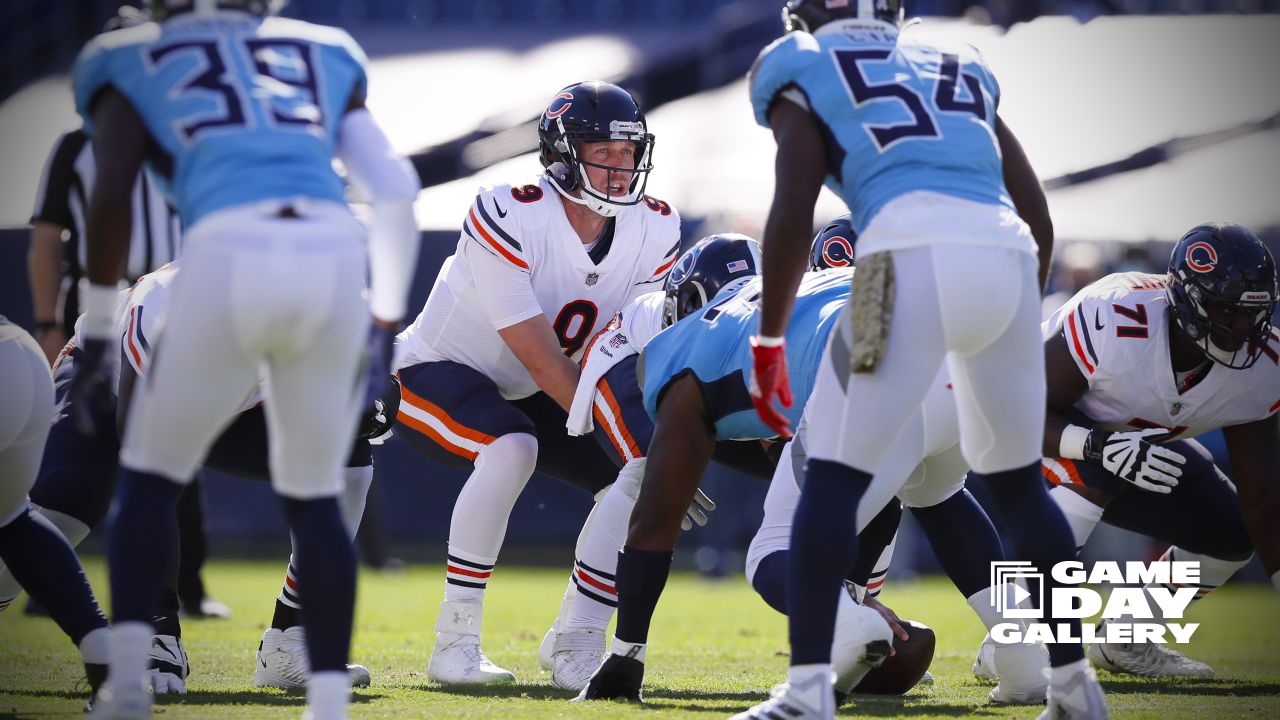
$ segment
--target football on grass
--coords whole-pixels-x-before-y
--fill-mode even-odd
[[[884,661],[882,666],[867,673],[854,689],[854,693],[893,695],[906,693],[919,682],[929,667],[934,655],[936,639],[934,631],[924,624],[913,621],[904,621],[900,624],[909,636],[905,641],[894,637],[894,654]]]

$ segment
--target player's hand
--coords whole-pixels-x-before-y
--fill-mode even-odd
[[[368,364],[364,402],[361,408],[372,408],[376,400],[386,397],[391,389],[391,368],[395,330],[395,325],[376,320],[370,326],[366,349]]]
[[[867,593],[863,602],[865,606],[874,610],[884,619],[891,629],[895,637],[900,640],[905,641],[909,639],[909,635],[901,626],[902,621],[891,608],[881,603],[874,597]],[[896,653],[896,649],[891,648],[891,656]]]
[[[634,702],[643,702],[641,693],[644,671],[644,663],[638,659],[610,653],[591,678],[587,686],[573,701],[580,702],[587,700],[610,699],[622,699]]]
[[[66,399],[75,426],[82,434],[93,435],[96,431],[94,420],[95,411],[106,409],[110,403],[110,365],[106,361],[108,343],[106,339],[91,339],[85,339],[75,358]]]
[[[373,403],[365,408],[359,422],[356,435],[358,439],[374,440],[387,434],[392,428],[395,423],[400,400],[400,385],[398,379],[393,375],[388,375],[387,393],[374,399]]]
[[[790,439],[792,435],[789,421],[773,406],[772,399],[776,395],[783,408],[790,408],[794,402],[789,385],[785,353],[785,341],[775,346],[761,345],[759,336],[752,336],[750,342],[753,364],[748,386],[755,408],[762,422],[784,439]]]
[[[1166,436],[1169,431],[1160,427],[1143,430],[1127,432],[1110,432],[1098,430],[1091,432],[1085,445],[1084,459],[1099,462],[1107,470],[1118,477],[1144,490],[1167,495],[1178,484],[1186,458],[1178,452],[1155,444],[1161,436]]]
[[[694,499],[681,521],[681,527],[683,531],[690,531],[695,524],[700,527],[706,526],[709,519],[709,513],[716,509],[716,505],[700,488],[695,491]]]

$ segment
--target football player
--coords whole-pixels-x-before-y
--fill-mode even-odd
[[[27,495],[34,482],[54,411],[53,383],[41,348],[31,336],[0,314],[0,395],[6,399],[0,407],[0,558],[8,569],[48,611],[50,616],[80,649],[91,691],[95,693],[107,674],[109,637],[106,621],[73,550],[57,529],[33,510]]]
[[[627,352],[644,352],[640,363],[646,408],[657,423],[626,546],[618,559],[619,620],[610,655],[581,697],[640,699],[648,626],[667,577],[678,526],[670,508],[694,492],[715,441],[775,439],[774,432],[756,419],[745,386],[746,347],[735,340],[755,328],[760,288],[757,243],[741,235],[714,235],[699,242],[678,261],[667,284],[662,325],[652,326],[651,313],[624,311],[618,331],[592,342],[592,357],[621,337]],[[883,471],[895,478],[889,485],[913,508],[949,574],[987,627],[1003,620],[992,612],[988,584],[990,562],[1003,559],[998,538],[987,516],[962,487],[967,468],[959,451],[954,408],[945,373],[939,374],[924,411],[894,451]],[[787,613],[785,578],[792,513],[800,489],[793,468],[804,467],[804,439],[783,447],[766,502],[766,515],[748,556],[748,577],[763,599],[780,612]],[[802,407],[823,348],[828,342],[850,290],[851,269],[807,274],[799,291],[793,327],[794,369]],[[887,656],[890,627],[876,616],[895,619],[881,608],[869,611],[842,593],[834,645],[837,692],[849,693],[864,673]],[[873,573],[870,565],[892,539],[900,512],[898,501],[888,498],[867,507],[856,525],[865,538],[853,577],[874,595],[879,583],[867,579],[883,573],[887,551]],[[1042,702],[1045,689],[1039,675],[1020,672],[1034,646],[1003,647],[997,659],[1003,683],[993,700]],[[820,264],[823,246],[841,234],[847,244],[855,237],[838,220],[815,237],[814,254]],[[579,395],[598,396],[585,370]]]
[[[173,550],[173,505],[218,435],[263,375],[272,485],[281,495],[293,537],[308,648],[307,715],[318,720],[346,718],[350,681],[346,670],[355,595],[355,560],[340,510],[341,468],[365,398],[384,389],[395,325],[402,316],[419,238],[411,207],[420,186],[411,166],[395,153],[365,105],[364,53],[344,31],[268,16],[280,3],[257,0],[154,0],[148,5],[153,22],[99,36],[83,49],[72,75],[77,107],[93,140],[99,177],[88,207],[88,262],[82,349],[68,392],[82,427],[91,425],[91,407],[106,391],[116,292],[131,220],[129,192],[145,154],[166,181],[187,232],[182,273],[175,284],[161,356],[134,389],[122,442],[116,516],[108,546],[114,618],[109,676],[94,702],[95,718],[149,717],[151,698],[146,682],[153,616]],[[374,204],[367,235],[346,204],[335,156]],[[373,278],[370,301],[363,299],[365,267]]]
[[[1198,562],[1201,575],[1197,601],[1225,582],[1257,552],[1280,593],[1280,423],[1280,333],[1271,324],[1278,296],[1275,260],[1262,242],[1249,229],[1228,222],[1192,227],[1173,248],[1167,274],[1123,273],[1110,275],[1083,289],[1044,323],[1048,402],[1044,439],[1044,475],[1072,527],[1077,546],[1082,546],[1100,521],[1172,544],[1161,560]],[[1212,668],[1157,643],[1095,643],[1087,649],[1093,664],[1114,672],[1150,676],[1212,676]],[[1226,441],[1231,470],[1229,479],[1195,437],[1221,427]],[[986,673],[981,654],[975,672]]]
[[[679,250],[679,216],[669,204],[644,195],[655,143],[640,108],[626,90],[605,82],[579,82],[553,96],[539,122],[539,145],[544,173],[526,183],[482,188],[466,215],[456,253],[445,264],[420,315],[398,338],[396,366],[403,391],[397,418],[405,440],[429,458],[472,470],[455,504],[450,528],[445,593],[436,625],[437,637],[428,669],[428,678],[441,683],[512,682],[514,675],[490,662],[479,647],[484,593],[495,567],[511,508],[533,471],[539,469],[595,495],[614,481],[619,471],[607,453],[588,438],[570,438],[563,427],[579,376],[578,358],[598,329],[637,295],[660,288]],[[613,591],[609,568],[584,569],[607,621]],[[595,519],[607,526],[625,526],[625,519]],[[603,650],[603,636],[585,640]]]
[[[1042,282],[1052,245],[1052,227],[1042,189],[1013,134],[997,114],[1000,87],[978,52],[969,45],[941,45],[904,31],[901,0],[789,0],[783,9],[786,34],[761,52],[748,79],[757,122],[771,129],[777,142],[775,195],[764,230],[765,267],[759,331],[751,340],[754,363],[750,390],[762,421],[786,437],[792,421],[773,404],[792,405],[784,337],[809,245],[807,233],[817,195],[825,181],[848,204],[859,239],[855,249],[859,279],[850,298],[846,342],[830,344],[849,353],[827,359],[830,382],[816,391],[805,483],[793,526],[788,591],[791,655],[788,688],[740,717],[832,718],[830,657],[838,588],[858,543],[852,531],[831,535],[831,528],[847,527],[861,502],[884,496],[882,464],[932,388],[944,361],[954,382],[962,451],[968,464],[986,477],[1017,542],[1017,554],[1044,569],[1074,556],[1070,529],[1040,478],[1039,450],[1044,388],[1039,330],[1038,255]],[[1049,716],[1105,717],[1105,701],[1079,644],[1053,644]],[[1078,628],[1079,620],[1048,618]]]
[[[173,282],[178,278],[181,263],[176,261],[144,276],[134,287],[121,294],[117,332],[121,346],[113,356],[111,392],[105,402],[93,407],[94,435],[79,433],[72,418],[76,410],[66,397],[68,381],[81,354],[80,322],[54,366],[57,411],[31,495],[35,512],[58,528],[74,548],[105,518],[115,489],[119,443],[116,428],[125,426],[133,385],[147,372],[164,330]],[[297,570],[290,562],[269,630],[264,633],[255,662],[254,685],[303,689],[307,674],[305,631],[302,625],[302,602],[297,589]],[[203,466],[249,479],[269,481],[268,445],[261,391],[248,394],[241,410],[212,446]],[[171,581],[160,601],[160,612],[151,620],[157,631],[151,647],[151,683],[155,694],[186,693],[185,682],[190,669],[179,623],[178,598]],[[372,409],[362,421],[343,475],[342,511],[345,525],[352,534],[359,524],[373,470],[368,437],[385,432],[391,423]],[[354,686],[368,686],[370,679],[366,667],[348,665]],[[0,587],[12,587],[14,578],[0,567]]]

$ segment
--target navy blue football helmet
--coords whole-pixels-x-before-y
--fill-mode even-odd
[[[826,23],[843,19],[871,19],[901,25],[905,13],[902,0],[788,0],[781,11],[785,31],[789,33],[793,31],[813,32]]]
[[[703,238],[678,258],[663,286],[666,293],[663,311],[663,326],[667,327],[701,308],[726,287],[760,274],[762,254],[758,242],[747,236],[735,233],[720,233]]]
[[[849,213],[834,219],[815,236],[812,245],[810,259],[810,270],[817,271],[833,268],[853,267],[854,263],[854,249],[857,238]]]
[[[287,0],[148,0],[146,6],[151,19],[158,22],[180,13],[207,14],[222,10],[231,10],[245,12],[255,15],[263,16],[277,13],[287,2]]]
[[[611,218],[623,207],[634,205],[642,201],[652,163],[654,136],[648,132],[644,115],[632,95],[619,86],[599,81],[575,83],[561,90],[552,100],[542,115],[538,125],[540,161],[559,192],[571,201],[585,205],[600,215]],[[635,143],[635,168],[616,168],[589,162],[579,156],[579,143],[626,140]],[[591,186],[586,175],[586,166],[633,173],[626,193],[612,196]]]
[[[1178,324],[1215,362],[1237,369],[1250,368],[1259,358],[1268,339],[1278,296],[1276,265],[1270,252],[1255,234],[1242,226],[1230,223],[1213,223],[1198,226],[1187,232],[1174,247],[1169,264],[1167,296]]]

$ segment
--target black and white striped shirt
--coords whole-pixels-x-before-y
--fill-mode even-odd
[[[37,194],[31,222],[42,221],[65,228],[70,234],[64,254],[72,279],[78,279],[86,266],[85,225],[88,203],[96,176],[96,167],[91,143],[83,130],[76,130],[65,134],[58,140],[45,164]],[[133,219],[131,243],[125,275],[130,283],[149,272],[176,258],[182,246],[182,228],[177,212],[173,210],[147,170],[139,173],[132,193]]]

